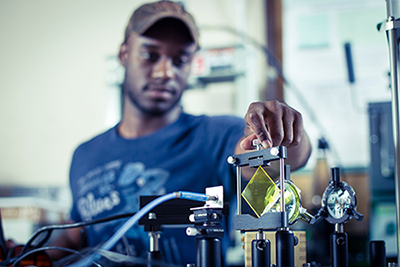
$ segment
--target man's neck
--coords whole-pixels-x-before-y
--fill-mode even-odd
[[[151,115],[145,114],[138,112],[128,112],[124,109],[124,114],[122,119],[118,127],[118,132],[121,137],[128,139],[132,139],[141,137],[147,135],[151,134],[162,128],[175,122],[179,117],[182,112],[181,106],[177,106],[165,114],[158,116]]]

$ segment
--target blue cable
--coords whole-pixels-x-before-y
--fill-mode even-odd
[[[166,201],[176,198],[180,198],[205,202],[207,199],[207,194],[195,193],[191,192],[179,191],[180,192],[175,192],[164,195],[157,198],[152,201],[145,206],[136,213],[117,230],[99,249],[105,250],[109,250],[124,236],[126,232],[146,214],[150,211],[155,207],[161,204]],[[93,262],[99,260],[101,256],[95,252],[88,257],[68,266],[73,267],[89,266]]]
[[[175,192],[179,195],[178,198],[181,198],[191,200],[200,201],[205,202],[207,200],[207,196],[206,194],[190,192],[180,191],[179,192]]]

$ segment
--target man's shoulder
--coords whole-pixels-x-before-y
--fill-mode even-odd
[[[104,147],[104,145],[111,142],[116,134],[116,126],[113,127],[97,135],[86,141],[85,141],[78,146],[76,150],[77,151],[93,150],[97,148]]]

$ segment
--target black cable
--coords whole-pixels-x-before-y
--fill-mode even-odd
[[[48,240],[50,237],[52,233],[53,229],[47,229],[47,231],[45,231],[45,237],[44,237],[35,245],[31,247],[31,248],[35,248],[43,246]],[[22,248],[21,253],[24,253],[27,248],[28,250],[29,246],[28,246],[30,242],[29,240],[28,243],[24,245],[23,250]],[[40,233],[39,232],[37,236],[39,236]],[[32,241],[33,243],[33,240]]]
[[[0,262],[0,265],[3,266],[9,266],[11,263],[12,265],[11,266],[13,267],[15,266],[26,257],[37,252],[48,250],[61,250],[79,255],[79,256],[83,257],[85,255],[83,255],[78,251],[72,249],[61,247],[49,246],[47,247],[37,248],[29,251],[25,253],[24,254],[7,261],[4,261]]]
[[[123,213],[125,214],[120,214],[92,220],[73,223],[68,224],[54,225],[50,225],[42,227],[35,231],[35,232],[27,242],[21,251],[21,254],[25,253],[28,249],[34,249],[43,244],[47,241],[51,234],[47,234],[45,238],[39,242],[40,243],[32,247],[30,247],[30,245],[37,237],[41,233],[46,231],[51,233],[54,230],[66,229],[79,227],[86,226],[94,224],[101,223],[133,216],[136,213]]]
[[[64,257],[57,261],[53,262],[53,266],[56,267],[60,267],[69,266],[69,265],[74,263],[83,258],[90,256],[97,248],[90,247],[86,247],[81,250],[79,250],[79,254],[71,254],[65,257]],[[93,264],[99,267],[104,266],[98,262],[94,261],[92,261],[91,264]]]

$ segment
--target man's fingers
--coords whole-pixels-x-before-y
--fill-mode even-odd
[[[252,139],[253,141],[256,137],[255,134],[251,134],[253,135],[248,136],[242,140],[242,143],[241,141],[240,145],[243,150],[251,150],[255,148],[252,145]]]
[[[266,102],[262,102],[252,103],[249,108],[245,118],[246,124],[246,128],[245,133],[247,136],[253,134],[256,136],[251,139],[245,139],[242,147],[249,149],[253,149],[252,144],[252,139],[259,139],[265,149],[274,146],[284,146],[288,147],[296,145],[300,142],[302,130],[302,117],[300,113],[286,105],[287,104],[277,101],[268,101]]]
[[[288,147],[296,145],[300,142],[301,138],[301,134],[303,130],[302,116],[298,112],[294,112],[292,111],[283,117],[283,121],[284,137],[281,143],[282,146],[284,146]]]
[[[253,141],[259,138],[254,134],[250,134],[252,135],[245,137],[240,144],[241,148],[244,150],[253,150],[257,148],[253,145]],[[268,148],[272,147],[272,145],[265,142],[262,145],[263,148]]]
[[[295,121],[293,124],[293,139],[291,144],[294,145],[298,145],[300,142],[302,137],[303,129],[302,117],[300,115],[300,119]]]
[[[250,131],[256,135],[256,138],[260,140],[264,147],[270,147],[272,146],[272,142],[267,123],[265,122],[266,115],[263,108],[260,108],[260,105],[257,105],[253,103],[249,106],[249,111],[246,116],[246,120],[247,124],[250,129]]]
[[[272,141],[271,146],[279,146],[281,145],[286,133],[283,122],[282,117],[280,113],[275,113],[277,114],[272,114],[269,116],[265,118],[267,126],[268,127],[270,136]]]

